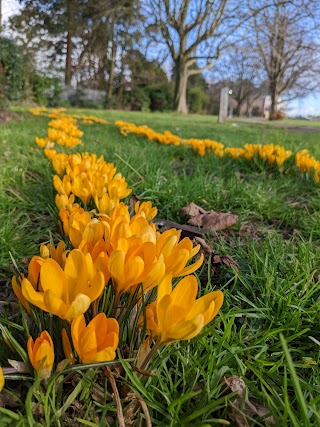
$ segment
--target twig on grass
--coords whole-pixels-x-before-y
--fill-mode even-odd
[[[125,424],[122,407],[120,398],[116,383],[111,371],[109,367],[105,367],[105,371],[108,378],[110,382],[114,395],[115,402],[116,404],[118,421],[119,423],[119,427],[126,427]]]

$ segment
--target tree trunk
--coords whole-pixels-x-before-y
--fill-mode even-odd
[[[278,91],[277,82],[271,82],[270,84],[271,104],[270,109],[270,113],[269,120],[273,120],[275,118],[278,111],[278,104],[279,96]]]
[[[114,39],[112,39],[111,56],[109,72],[109,77],[107,91],[107,102],[111,100],[113,93],[113,86],[115,74],[115,70],[116,50],[116,44]],[[113,30],[112,33],[113,35]]]
[[[66,55],[65,74],[65,83],[66,87],[71,85],[72,71],[72,54],[73,50],[72,35],[73,31],[72,30],[73,23],[72,8],[72,1],[67,1],[67,51]]]
[[[235,115],[239,117],[240,117],[241,113],[240,115],[241,111],[242,103],[238,102],[237,106],[235,110]]]
[[[176,112],[184,114],[188,114],[187,97],[187,90],[188,76],[187,67],[185,63],[179,58],[176,62],[176,67],[175,90],[175,99],[174,108]]]

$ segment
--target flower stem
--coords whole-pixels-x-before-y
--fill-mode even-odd
[[[151,359],[158,349],[160,347],[161,343],[160,339],[158,337],[158,339],[152,348],[143,361],[139,367],[141,369],[146,370],[147,367]]]

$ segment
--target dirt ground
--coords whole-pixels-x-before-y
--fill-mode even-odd
[[[4,123],[14,120],[18,120],[19,119],[19,115],[11,111],[1,111],[0,109],[0,126],[3,122]]]

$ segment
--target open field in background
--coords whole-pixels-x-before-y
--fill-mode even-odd
[[[220,266],[211,278],[210,265],[205,265],[200,273],[201,283],[208,289],[219,288],[225,291],[225,303],[218,318],[207,328],[208,336],[202,336],[190,343],[176,344],[162,350],[152,367],[157,369],[157,376],[142,379],[134,378],[134,385],[149,405],[154,424],[163,426],[218,425],[225,420],[230,421],[234,396],[226,386],[224,378],[234,375],[244,378],[251,402],[262,405],[273,419],[275,426],[320,426],[319,319],[320,297],[320,186],[292,171],[281,174],[275,169],[227,158],[220,159],[210,155],[201,158],[189,148],[159,145],[134,135],[122,136],[115,125],[80,126],[85,133],[82,146],[73,151],[87,151],[102,154],[108,162],[114,162],[136,194],[144,200],[151,200],[159,211],[158,216],[183,223],[187,220],[179,210],[192,201],[206,209],[239,214],[239,224],[229,230],[207,238],[217,255],[229,255],[239,264],[239,271],[227,266]],[[2,285],[2,301],[14,299],[10,292],[11,264],[10,252],[18,264],[27,262],[23,258],[38,254],[38,244],[49,239],[49,230],[56,230],[54,239],[59,235],[49,163],[34,142],[34,136],[45,136],[48,119],[23,112],[20,120],[0,126],[0,281]],[[295,152],[307,147],[311,154],[320,159],[320,134],[306,134],[262,125],[228,122],[219,126],[213,116],[180,116],[173,114],[138,113],[114,111],[82,111],[111,121],[124,120],[147,125],[160,132],[168,130],[184,138],[210,138],[229,146],[242,146],[246,143],[279,144]],[[103,426],[102,414],[115,408],[101,406],[90,398],[84,398],[83,420]],[[250,426],[268,425],[265,421],[242,405]],[[292,359],[285,353],[280,340],[280,332],[286,338]],[[5,350],[0,346],[0,363],[5,359]],[[1,317],[6,306],[3,301]],[[292,157],[287,163],[294,165]],[[250,232],[242,232],[249,226]]]

